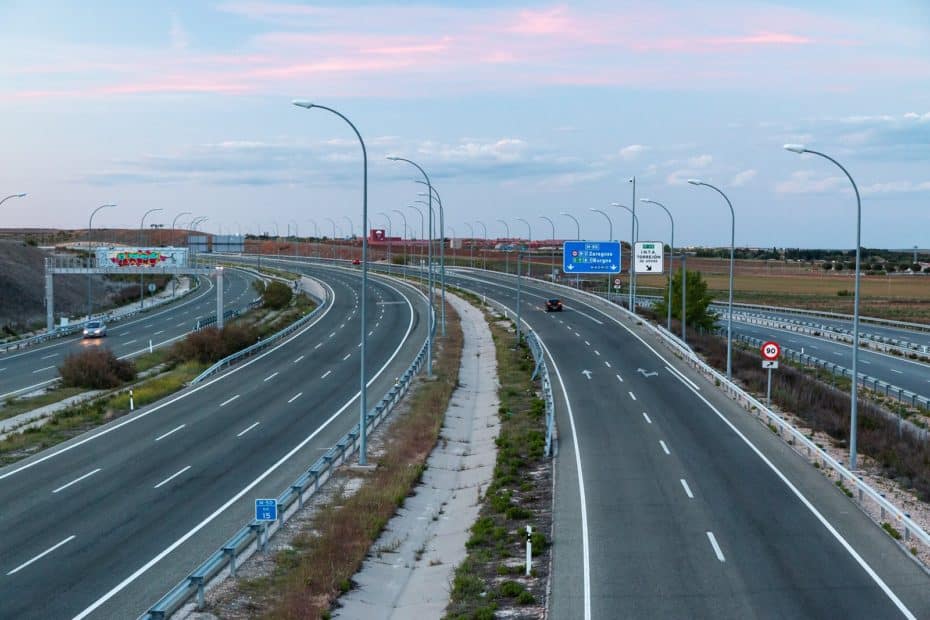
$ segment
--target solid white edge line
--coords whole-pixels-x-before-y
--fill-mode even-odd
[[[221,403],[219,406],[222,407],[234,401],[239,398],[240,394],[237,394],[232,397]]]
[[[182,429],[187,425],[185,424],[181,424],[175,428],[161,435],[155,439],[156,442]]]
[[[242,436],[260,424],[260,422],[256,421],[256,422],[249,426],[239,433],[238,432],[237,437],[241,437]]]
[[[700,387],[695,384],[695,383],[685,376],[679,371],[670,365],[666,365],[666,369],[670,371],[673,375],[680,379],[684,381],[693,389],[700,392]]]
[[[682,478],[683,479],[680,479],[681,484],[684,489],[685,492],[689,499],[693,499],[695,497],[694,496],[686,480]]]
[[[101,471],[102,468],[98,468],[83,475],[52,491],[53,494],[56,494],[61,491]]]
[[[706,534],[712,546],[714,551],[717,558],[720,562],[725,562],[725,558],[720,548],[714,535],[711,531],[707,531]]]
[[[14,574],[52,552],[58,548],[74,539],[76,535],[71,535],[28,561],[15,568],[7,573],[7,576]]]
[[[665,440],[659,440],[659,443],[666,455],[670,455],[670,453],[669,449],[664,441]]]
[[[312,433],[226,502],[202,521],[122,581],[75,616],[72,620],[83,620],[144,573],[192,537],[250,491],[306,445],[355,402],[360,397],[360,392],[356,392],[343,406]],[[409,299],[407,299],[410,317],[406,333],[391,356],[369,381],[368,386],[375,382],[398,355],[409,337],[413,327],[414,311]],[[586,620],[590,620],[589,594],[586,598]],[[397,288],[386,283],[381,283],[403,296]],[[428,301],[424,293],[414,290],[421,298]],[[587,537],[585,533],[585,557],[587,558]],[[586,592],[589,590],[586,569]],[[586,532],[586,517],[583,518],[585,532]],[[284,343],[272,349],[281,347]]]
[[[169,482],[176,477],[182,474],[191,468],[189,464],[174,474],[163,480],[154,486],[153,488],[156,489],[160,487]]]

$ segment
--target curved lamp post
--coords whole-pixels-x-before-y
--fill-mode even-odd
[[[634,262],[635,256],[635,240],[638,236],[639,228],[638,218],[632,209],[620,203],[614,202],[610,206],[624,209],[632,214],[632,220],[633,232],[631,236],[631,247],[629,263],[630,281],[629,300],[628,302],[630,310],[635,314],[635,296],[633,282],[635,275],[635,266]]]
[[[483,231],[485,245],[483,255],[483,269],[487,270],[487,248],[488,234],[486,225],[480,220],[476,220],[474,223],[481,226]]]
[[[382,211],[377,213],[385,218],[387,222],[388,240],[388,245],[387,260],[389,266],[392,262],[392,246],[391,237],[393,236],[392,227],[392,223],[390,217],[387,213]]]
[[[7,196],[2,199],[0,199],[0,205],[1,205],[8,200],[15,198],[23,198],[27,196],[27,194],[25,193],[19,193],[17,194],[12,194]]]
[[[408,259],[408,228],[406,216],[400,209],[392,209],[392,212],[401,216],[403,223],[403,238],[404,242],[403,247],[404,268],[403,269],[404,278],[406,281],[406,275]]]
[[[94,209],[90,215],[88,227],[88,238],[87,242],[88,254],[90,254],[90,246],[92,239],[91,230],[92,232],[92,223],[94,216],[99,210],[117,206],[114,204],[103,204]],[[88,273],[87,287],[88,293],[87,315],[89,320],[92,313],[92,274]]]
[[[428,190],[436,200],[439,207],[439,227],[440,249],[440,279],[441,301],[441,311],[440,309],[442,336],[446,335],[445,295],[445,263],[444,258],[445,240],[444,211],[440,195],[435,186],[428,185]],[[422,184],[427,184],[422,181],[416,180],[415,182]],[[418,193],[418,196],[425,196],[425,193]]]
[[[144,232],[144,221],[149,214],[156,212],[164,211],[164,208],[154,208],[145,212],[142,217],[140,223],[139,245],[142,246],[144,239],[143,240]],[[144,308],[144,273],[140,272],[140,309]]]
[[[505,228],[508,244],[511,238],[511,235],[508,223],[504,219],[497,218],[496,221],[503,224]],[[505,251],[505,272],[509,274],[509,251]]]
[[[335,263],[336,257],[336,247],[335,243],[336,237],[336,223],[333,218],[328,217],[324,217],[325,220],[329,222],[332,226],[332,236],[331,240],[332,244],[332,258]]]
[[[674,247],[674,221],[671,213],[664,205],[656,201],[643,197],[640,201],[644,203],[656,205],[665,211],[669,218],[671,226],[671,232],[668,279],[668,296],[667,303],[668,307],[667,322],[667,329],[671,334],[672,302],[672,275]],[[682,305],[682,316],[685,312],[685,308]],[[683,281],[682,286],[685,286]]]
[[[560,214],[573,220],[576,226],[576,240],[580,241],[580,224],[578,219],[573,215],[567,212],[562,211]],[[579,277],[576,273],[575,278],[576,289],[580,289]]]
[[[732,377],[732,316],[733,294],[734,268],[735,232],[735,213],[731,202],[724,192],[715,186],[698,179],[689,179],[687,183],[698,186],[705,186],[714,190],[722,196],[730,208],[731,214],[731,244],[730,253],[729,286],[728,316],[727,325],[727,378],[729,381]]]
[[[359,465],[367,465],[367,375],[366,364],[367,342],[367,297],[368,275],[368,249],[367,234],[362,235],[362,273],[360,323],[361,339],[360,370],[360,408],[359,412],[360,438]],[[292,104],[307,109],[317,108],[336,115],[348,124],[358,138],[361,147],[363,159],[363,187],[362,222],[363,232],[368,219],[367,212],[367,152],[364,141],[356,127],[346,116],[331,108],[306,101],[296,100]]]
[[[551,253],[551,270],[550,277],[553,282],[555,279],[556,268],[555,265],[555,238],[556,236],[555,231],[555,227],[554,223],[552,219],[546,216],[537,216],[541,219],[548,222],[550,225],[552,233],[553,249]]]
[[[468,228],[470,236],[470,254],[469,258],[470,258],[469,264],[472,269],[474,268],[474,254],[473,256],[475,234],[473,226],[469,223],[466,222],[462,224]]]
[[[853,187],[857,203],[856,248],[854,295],[853,332],[852,377],[850,392],[851,403],[850,416],[850,470],[856,470],[857,462],[857,395],[858,383],[859,323],[860,278],[861,270],[861,198],[856,184],[850,173],[836,160],[821,152],[809,149],[802,145],[796,144],[785,144],[785,149],[798,154],[812,154],[828,160],[840,168],[849,180]]]
[[[612,241],[613,234],[612,221],[609,215],[604,211],[599,209],[593,208],[588,209],[593,212],[599,213],[604,216],[607,220],[609,225],[609,241]],[[608,302],[610,301],[611,285],[612,274],[607,276],[607,298]]]

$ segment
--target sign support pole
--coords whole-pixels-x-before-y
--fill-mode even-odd
[[[772,372],[771,366],[768,370],[767,398],[767,407],[771,407],[771,394]]]

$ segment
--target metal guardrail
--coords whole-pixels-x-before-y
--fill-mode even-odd
[[[555,424],[555,406],[549,373],[544,351],[534,331],[530,330],[526,332],[526,340],[534,359],[536,365],[532,376],[534,380],[538,376],[541,381],[545,404],[546,425],[545,456],[552,456],[552,446],[557,437],[557,430]]]
[[[858,373],[858,385],[897,400],[902,403],[921,408],[930,409],[930,399],[900,387],[862,373]],[[795,362],[809,366],[828,370],[835,376],[840,376],[852,379],[852,371],[844,366],[809,355],[786,347],[782,347],[782,354]],[[736,334],[735,339],[760,348],[763,343],[761,339],[741,334]]]
[[[260,297],[252,301],[242,308],[226,310],[223,314],[224,320],[232,318],[237,318],[247,311],[260,307],[263,303]],[[193,330],[191,331],[199,331],[213,325],[218,321],[215,313],[202,320],[197,321]]]
[[[360,437],[360,425],[356,425],[276,498],[279,520],[271,523],[252,521],[234,534],[226,543],[166,594],[142,616],[150,620],[167,619],[192,596],[196,596],[196,603],[198,610],[203,607],[206,587],[213,578],[229,575],[235,576],[238,566],[256,551],[263,550],[269,539],[331,477],[333,471],[357,450]],[[413,362],[376,406],[366,414],[366,426],[369,433],[389,414],[407,391],[426,360],[428,339],[421,347]]]
[[[865,513],[871,516],[867,509],[869,504],[878,509],[880,522],[885,522],[890,518],[893,526],[901,529],[904,542],[918,541],[925,549],[930,550],[930,536],[904,511],[890,502],[877,491],[818,446],[799,430],[766,406],[698,357],[689,347],[672,334],[624,308],[605,300],[600,296],[560,284],[546,282],[551,286],[607,304],[658,337],[681,359],[699,371],[723,390],[728,395],[766,423],[797,452],[818,463],[825,470],[830,469],[844,485],[848,486],[853,499],[860,505]]]

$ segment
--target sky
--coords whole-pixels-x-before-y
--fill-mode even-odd
[[[420,215],[407,206],[419,199],[418,171],[386,156],[407,157],[424,167],[444,201],[447,235],[505,237],[552,238],[570,238],[579,232],[565,211],[579,219],[581,238],[605,240],[612,234],[599,208],[610,214],[613,239],[630,239],[631,216],[611,202],[632,206],[634,175],[637,197],[661,201],[675,217],[675,245],[728,246],[731,213],[719,193],[685,182],[698,177],[722,189],[733,203],[737,246],[854,248],[857,200],[842,170],[823,158],[783,151],[783,143],[803,143],[841,162],[857,182],[862,201],[862,244],[867,247],[930,248],[930,0],[709,0],[528,2],[286,2],[242,1],[0,0],[0,194],[29,193],[0,207],[0,227],[85,228],[92,209],[106,202],[119,206],[98,212],[93,227],[137,227],[146,210],[162,207],[145,222],[169,225],[203,215],[209,232],[333,234],[361,232],[362,154],[357,137],[342,119],[324,110],[295,108],[290,101],[302,98],[337,110],[354,122],[368,149],[368,220],[401,236],[404,213],[412,236],[420,237]],[[658,207],[639,202],[640,239],[668,240],[669,219]]]

